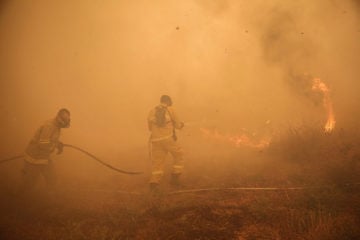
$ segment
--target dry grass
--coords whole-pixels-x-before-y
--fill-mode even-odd
[[[327,186],[293,191],[224,191],[167,195],[166,191],[173,191],[164,183],[164,193],[153,197],[145,189],[145,177],[141,180],[128,180],[127,188],[144,194],[130,195],[108,192],[89,192],[74,191],[64,187],[57,192],[50,194],[37,192],[27,198],[19,198],[11,195],[2,187],[1,198],[0,239],[109,239],[237,239],[241,240],[264,239],[314,240],[337,239],[360,239],[360,202],[359,185],[346,185],[350,183],[360,182],[360,132],[339,130],[331,134],[325,134],[319,129],[302,127],[298,129],[291,129],[286,133],[279,135],[267,151],[253,152],[243,149],[224,149],[223,153],[204,156],[192,156],[192,162],[188,162],[188,171],[184,178],[187,188],[215,187],[258,186]],[[116,185],[105,182],[98,185],[111,186],[110,190],[116,190]],[[203,166],[204,158],[208,159],[212,163]]]

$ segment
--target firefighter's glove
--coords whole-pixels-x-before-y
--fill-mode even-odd
[[[57,145],[57,153],[56,154],[58,155],[62,153],[63,151],[64,146],[62,142],[58,142]]]

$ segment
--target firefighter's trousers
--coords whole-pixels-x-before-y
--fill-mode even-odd
[[[173,156],[172,174],[178,175],[182,174],[184,165],[183,155],[183,151],[182,149],[173,138],[169,138],[163,140],[150,142],[150,153],[152,164],[152,170],[151,174],[150,183],[159,183],[161,179],[164,174],[165,161],[168,154],[169,153]]]
[[[19,188],[19,193],[22,193],[31,190],[34,186],[39,176],[42,175],[44,178],[49,189],[54,188],[56,184],[56,175],[54,169],[53,163],[51,161],[47,164],[32,164],[24,160],[24,164],[22,180],[21,184]]]

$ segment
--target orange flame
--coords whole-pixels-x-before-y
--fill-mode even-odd
[[[326,132],[330,132],[334,129],[336,121],[335,122],[335,117],[333,109],[333,105],[330,96],[330,91],[328,87],[326,86],[324,82],[322,82],[320,78],[314,78],[313,81],[312,90],[315,91],[319,91],[323,93],[323,104],[324,106],[327,111],[327,121],[324,127],[325,131]]]
[[[234,146],[237,147],[243,146],[255,148],[262,149],[266,147],[270,144],[270,140],[268,139],[263,139],[259,141],[255,141],[245,134],[231,135],[227,135],[219,133],[217,129],[212,130],[204,128],[200,128],[200,130],[206,137],[220,141],[225,143],[229,143]]]

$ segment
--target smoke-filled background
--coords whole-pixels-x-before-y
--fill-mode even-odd
[[[360,239],[360,197],[358,188],[360,180],[360,94],[360,0],[300,0],[296,1],[274,0],[151,0],[0,0],[0,213],[0,239],[227,239]],[[22,178],[23,158],[5,162],[1,160],[22,154],[36,130],[48,119],[54,118],[59,108],[68,108],[71,113],[71,128],[62,130],[60,141],[85,149],[105,162],[123,170],[145,172],[139,175],[124,175],[109,169],[82,153],[67,147],[62,154],[52,156],[58,180],[57,187],[46,189],[44,179],[40,179],[35,189],[27,195],[18,194],[17,189]],[[180,187],[176,188],[169,183],[171,158],[167,159],[164,178],[159,187],[160,194],[149,191],[148,184],[151,168],[149,153],[147,117],[150,110],[156,106],[162,94],[170,95],[180,119],[185,122],[185,128],[178,132],[179,145],[184,148],[185,164]]]
[[[0,76],[1,82],[0,117],[1,141],[0,156],[7,157],[21,153],[32,135],[42,122],[53,117],[59,108],[66,107],[72,112],[72,127],[62,132],[61,141],[83,147],[115,164],[128,163],[128,168],[144,170],[149,166],[147,143],[149,135],[146,120],[148,112],[157,104],[162,94],[169,94],[173,99],[175,108],[187,127],[180,135],[181,142],[189,154],[210,151],[197,146],[196,137],[201,127],[215,128],[225,133],[236,133],[245,129],[250,132],[260,132],[267,128],[272,128],[266,134],[304,123],[322,126],[327,118],[320,94],[312,92],[310,77],[320,77],[330,89],[336,118],[336,128],[343,128],[359,123],[359,81],[360,40],[360,2],[355,0],[287,1],[188,0],[184,1],[112,1],[48,1],[44,0],[22,1],[10,1],[2,0],[0,6]],[[70,150],[59,159],[68,158],[74,165],[82,155],[71,156]]]

